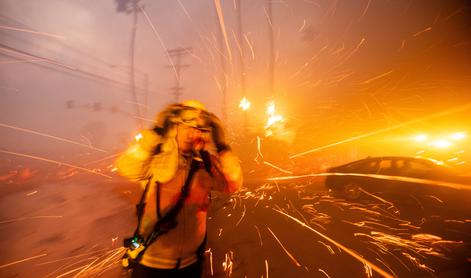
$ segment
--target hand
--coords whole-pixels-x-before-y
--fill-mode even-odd
[[[218,153],[222,152],[226,150],[230,150],[230,147],[226,142],[225,132],[224,131],[221,120],[214,114],[213,113],[209,113],[209,121],[210,121],[209,125],[211,128],[211,136],[214,144]]]

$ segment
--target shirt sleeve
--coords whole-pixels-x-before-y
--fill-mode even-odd
[[[150,165],[156,149],[161,140],[159,136],[154,132],[150,130],[144,130],[138,136],[136,142],[133,142],[127,150],[121,155],[120,155],[116,161],[116,165],[119,174],[127,178],[132,181],[141,181],[149,178],[150,174]]]

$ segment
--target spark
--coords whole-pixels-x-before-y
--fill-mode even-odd
[[[302,29],[303,31],[306,25],[306,21],[307,20],[303,19],[303,24],[302,25],[298,30],[298,32],[302,32]]]
[[[218,17],[220,27],[222,35],[223,35],[226,47],[229,57],[229,61],[232,61],[232,55],[227,35],[224,21],[224,17],[222,11],[221,4],[220,0],[214,0],[214,3]]]
[[[252,61],[253,60],[255,60],[255,55],[253,47],[246,34],[244,34],[244,38],[248,45],[251,52]]]
[[[267,11],[265,7],[264,8],[264,13],[271,28],[273,28],[273,26],[270,16],[269,16]]]
[[[327,277],[330,278],[330,276],[323,270],[319,268],[318,271],[322,273]]]
[[[50,138],[69,143],[81,146],[87,148],[106,153],[108,151],[101,149],[88,145],[82,143],[67,139],[43,133],[29,129],[22,128],[9,125],[8,124],[0,123],[0,127],[8,128],[25,132],[42,136]]]
[[[108,250],[108,248],[104,248],[104,249],[97,250],[95,251],[89,252],[82,254],[74,256],[72,256],[55,260],[41,263],[37,264],[36,265],[36,266],[40,266],[48,264],[50,264],[66,260],[78,258],[80,257],[87,256],[100,252]]]
[[[27,261],[42,257],[47,256],[47,254],[43,254],[39,255],[23,259],[9,263],[2,265],[0,265],[0,269],[13,265]]]
[[[0,221],[0,224],[3,224],[17,222],[26,220],[39,219],[57,218],[63,218],[63,216],[33,216],[31,217],[24,217],[13,219],[8,220]]]
[[[306,219],[302,213],[297,209],[291,201],[290,199],[289,202],[289,203],[294,211],[295,211],[304,219],[305,223],[308,223],[307,219]]]
[[[235,30],[232,30],[232,34],[235,42],[236,42],[237,50],[238,48],[240,57],[243,57],[243,50],[241,44],[241,43],[238,38],[234,31]]]
[[[361,16],[361,17],[365,16],[366,13],[370,5],[371,1],[372,0],[368,0],[368,2]]]
[[[411,236],[413,240],[422,241],[438,241],[442,240],[442,238],[438,236],[429,234],[416,234]]]
[[[238,222],[237,222],[235,226],[237,227],[240,223],[244,217],[246,212],[246,207],[244,203],[244,209],[241,217]]]
[[[210,258],[210,262],[211,276],[214,276],[213,261],[213,254],[211,250],[211,248],[210,248],[204,252],[209,253]]]
[[[97,163],[113,158],[114,158],[122,154],[124,152],[119,152],[119,153],[108,156],[100,159],[89,162],[83,165],[86,166]]]
[[[426,28],[425,29],[418,32],[413,35],[413,37],[417,37],[417,36],[421,35],[421,34],[426,32],[432,30],[432,27],[431,26]]]
[[[328,45],[326,45],[323,47],[316,53],[306,62],[295,72],[290,76],[291,79],[295,77],[301,73],[304,69],[308,67],[310,63],[312,63],[313,60],[320,56],[321,53],[328,48]]]
[[[225,256],[225,260],[222,264],[224,271],[226,271],[228,272],[228,276],[231,276],[232,272],[233,262],[233,252],[231,251],[228,252],[230,253],[226,253]]]
[[[294,257],[283,245],[281,242],[272,231],[268,226],[267,228],[269,231],[273,236],[284,251],[288,256],[294,263],[297,267],[301,267],[301,265]]]
[[[316,241],[319,243],[320,243],[326,247],[331,255],[335,255],[335,253],[331,246],[321,241]]]
[[[63,165],[73,168],[85,171],[90,173],[93,174],[99,175],[107,178],[112,179],[112,177],[98,172],[94,170],[89,169],[78,166],[63,162],[40,157],[36,156],[19,153],[4,150],[0,149],[0,153],[4,153],[18,156],[30,158],[55,164],[62,166]]]
[[[251,106],[251,104],[249,100],[245,97],[240,101],[239,105],[239,109],[240,107],[243,111],[247,111]]]
[[[257,225],[254,225],[255,229],[256,228],[258,235],[261,248],[262,246],[263,248],[263,243],[259,228],[258,229]]]
[[[34,34],[39,35],[56,38],[57,39],[65,39],[65,37],[63,36],[53,34],[49,33],[36,31],[27,29],[19,28],[8,26],[0,25],[0,29],[8,30],[17,31]]]
[[[363,264],[366,276],[368,277],[372,277],[372,271],[371,266],[367,264]]]
[[[418,258],[414,257],[408,253],[402,252],[403,255],[407,258],[415,265],[420,268],[425,269],[427,271],[431,272],[435,272],[434,270],[428,267],[424,264],[422,264]]]
[[[394,204],[380,197],[368,192],[369,191],[366,191],[361,188],[359,190],[365,194],[374,198],[382,202],[390,205],[389,209],[390,208],[396,207],[394,205]],[[396,211],[397,213],[397,210]]]
[[[401,45],[400,50],[404,49],[406,41],[404,38],[401,43]]]
[[[389,226],[379,223],[371,221],[364,221],[358,222],[356,223],[344,220],[342,220],[342,222],[354,225],[358,227],[365,227],[372,228],[372,226],[368,226],[365,224],[372,224],[378,226],[379,226],[388,230],[403,231],[405,230],[403,229],[393,228]],[[378,215],[376,216],[380,216],[382,215]]]
[[[27,196],[31,196],[37,193],[38,191],[37,190],[32,192],[31,192],[25,195]]]
[[[122,256],[125,251],[125,247],[121,247],[114,249],[107,252],[102,256],[97,258],[90,263],[68,272],[60,275],[55,278],[65,276],[78,270],[81,269],[74,277],[84,276],[87,277],[94,277],[99,276],[111,267],[112,267],[118,263]],[[96,264],[94,263],[100,261]]]
[[[133,118],[146,121],[146,122],[155,123],[155,120],[154,119],[150,119],[138,116],[132,116]]]
[[[83,268],[83,267],[84,266],[79,267],[78,269],[82,268],[75,276],[74,274],[74,278],[77,277],[78,277],[84,272],[88,270],[94,263],[100,259],[99,257],[97,258]],[[72,272],[68,272],[66,273],[65,273],[56,277],[57,278],[64,276],[71,273]],[[75,269],[71,271],[74,272],[77,270]]]
[[[389,131],[413,124],[419,122],[432,119],[437,118],[456,113],[460,112],[465,111],[471,108],[471,103],[450,109],[424,117],[412,120],[385,128],[380,129],[370,132],[361,135],[346,139],[330,144],[315,148],[289,157],[290,159],[304,155],[324,149],[341,144],[353,141]]]
[[[77,261],[74,262],[70,264],[66,265],[64,265],[55,270],[51,273],[44,277],[45,278],[47,278],[51,276],[57,272],[58,272],[64,269],[68,269],[72,267],[73,266],[78,265],[81,263],[85,261],[88,261],[96,259],[98,257],[92,256],[94,257],[87,258]],[[72,273],[78,271],[82,266],[67,272],[67,274],[66,275],[70,273]]]
[[[266,278],[269,278],[269,274],[268,270],[269,270],[268,266],[268,262],[266,258],[265,260],[265,264],[266,274]]]
[[[293,174],[293,172],[292,171],[288,171],[281,168],[270,163],[266,161],[262,162],[266,165],[270,166],[271,167],[287,174]]]
[[[374,77],[362,82],[364,84],[368,84],[372,82],[382,78],[391,74],[394,70],[389,70],[391,71],[386,72],[375,77]]]
[[[177,80],[180,80],[180,76],[177,71],[173,62],[172,58],[171,58],[169,53],[166,50],[168,49],[162,39],[157,30],[155,26],[146,12],[143,7],[139,6],[138,6],[141,12],[142,12],[151,28],[152,29],[154,34],[157,38],[162,48],[164,49],[168,60],[171,65],[174,72]]]
[[[255,137],[257,138],[257,155],[254,160],[255,162],[259,163],[257,159],[259,158],[257,157],[261,157],[263,160],[263,155],[261,151],[261,140],[259,136]]]
[[[372,269],[382,276],[385,277],[389,278],[393,278],[393,276],[373,263],[368,260],[364,258],[360,255],[332,239],[314,229],[306,224],[290,215],[279,210],[273,209],[274,210],[281,214],[286,216],[294,221],[298,223],[302,226],[310,230],[335,245],[339,248],[347,253],[364,264],[366,264],[370,265]]]
[[[433,195],[426,195],[426,196],[431,198],[434,199],[440,203],[444,203],[442,200],[437,197]]]
[[[357,45],[344,59],[342,63],[339,64],[341,64],[347,61],[348,60],[356,53],[366,40],[365,38],[362,38],[360,42]]]
[[[185,7],[184,6],[181,2],[180,0],[177,0],[177,2],[180,6],[184,12],[187,18],[193,23],[193,19],[192,18]]]

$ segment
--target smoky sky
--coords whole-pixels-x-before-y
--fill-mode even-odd
[[[293,124],[301,130],[297,135],[303,148],[313,143],[308,140],[328,129],[339,136],[352,131],[384,126],[396,121],[408,120],[469,102],[471,50],[470,21],[471,5],[469,1],[310,0],[263,1],[259,0],[221,1],[229,50],[221,33],[214,1],[139,1],[152,23],[139,11],[135,43],[135,82],[138,102],[144,118],[151,120],[159,109],[175,100],[171,92],[176,78],[165,50],[179,48],[191,48],[191,52],[183,56],[182,64],[187,65],[181,72],[182,99],[199,99],[211,110],[222,116],[224,86],[226,94],[227,123],[230,129],[240,124],[241,113],[237,106],[240,99],[245,95],[254,103],[250,121],[259,122],[267,99],[274,99]],[[1,44],[0,83],[0,120],[5,125],[24,128],[89,144],[112,152],[122,149],[137,130],[134,106],[129,87],[129,63],[131,39],[132,15],[117,11],[117,2],[112,0],[40,1],[5,1],[0,2],[0,36]],[[1,149],[53,155],[54,151],[77,150],[81,147],[1,126]],[[269,33],[271,27],[274,35],[274,90],[269,92]],[[237,28],[237,11],[241,7],[242,40]],[[245,76],[245,92],[241,85],[241,73]],[[268,14],[267,5],[272,5],[272,18]]]

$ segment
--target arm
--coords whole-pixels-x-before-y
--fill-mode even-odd
[[[150,165],[152,158],[156,151],[157,147],[161,141],[161,137],[157,133],[152,130],[144,130],[140,134],[143,136],[135,142],[116,160],[116,164],[119,174],[127,178],[132,181],[138,181],[147,179],[150,175]]]
[[[225,133],[221,121],[216,115],[209,113],[212,141],[218,154],[217,156],[211,156],[211,160],[212,170],[211,168],[212,175],[215,180],[214,189],[220,191],[231,193],[236,192],[240,187],[242,185],[243,179],[242,171],[238,157],[232,152],[230,146],[226,142]]]
[[[234,193],[239,189],[243,182],[243,178],[242,171],[238,157],[230,151],[225,151],[216,156],[211,156],[211,173],[213,180],[213,189],[219,191],[227,193]]]

